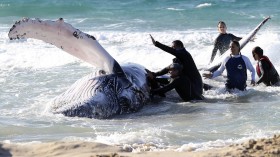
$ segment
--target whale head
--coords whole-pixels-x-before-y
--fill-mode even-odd
[[[90,74],[80,79],[73,84],[69,89],[52,100],[48,106],[51,112],[56,113],[61,113],[67,116],[74,117],[86,117],[90,118],[103,119],[110,118],[115,115],[129,113],[137,111],[143,107],[147,103],[149,99],[149,86],[147,85],[145,73],[143,69],[137,69],[140,71],[135,71],[135,67],[131,67],[127,66],[129,67],[124,68],[127,76],[119,76],[115,74],[103,75],[96,76],[96,73]]]

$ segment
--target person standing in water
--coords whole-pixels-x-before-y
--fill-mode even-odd
[[[192,99],[200,100],[204,99],[203,95],[203,85],[202,78],[191,55],[185,48],[183,44],[180,40],[176,40],[172,42],[172,47],[167,46],[159,42],[154,40],[154,38],[150,35],[152,41],[155,46],[175,56],[176,58],[173,59],[173,63],[178,63],[183,66],[181,76],[185,76],[187,78],[186,81],[190,81],[191,87],[191,91],[190,89]],[[154,73],[152,71],[153,77],[155,77],[160,76],[169,72],[168,68],[164,68],[164,69],[158,72]]]
[[[253,58],[258,62],[256,66],[256,70],[258,77],[259,75],[259,79],[257,82],[257,84],[263,83],[267,86],[280,86],[280,82],[279,75],[277,71],[267,56],[263,55],[263,50],[258,46],[256,47],[254,47],[252,51]]]
[[[213,73],[204,73],[203,76],[211,79],[216,77],[222,74],[225,69],[226,69],[227,73],[227,78],[225,86],[226,86],[227,91],[229,91],[233,89],[238,89],[242,91],[246,90],[247,72],[247,68],[251,73],[251,84],[255,86],[255,71],[248,57],[241,55],[240,50],[240,45],[238,41],[232,41],[230,45],[231,54],[223,60],[221,65],[219,69]]]
[[[229,48],[230,43],[234,40],[239,41],[243,38],[239,37],[236,37],[235,35],[226,32],[227,28],[225,22],[221,21],[219,21],[217,26],[220,34],[218,36],[215,40],[214,45],[214,49],[213,47],[211,58],[209,63],[212,63],[216,55],[218,50],[219,50],[220,54],[221,55],[225,53]],[[213,72],[217,70],[218,69],[220,65],[217,66],[210,69],[208,70],[212,72]]]

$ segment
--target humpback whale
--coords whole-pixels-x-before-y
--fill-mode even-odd
[[[47,109],[54,113],[61,113],[66,116],[75,117],[73,116],[101,119],[111,118],[115,115],[127,113],[135,112],[142,108],[149,100],[149,93],[150,89],[146,77],[147,73],[145,68],[143,66],[136,64],[129,64],[120,66],[118,62],[99,44],[95,37],[85,33],[67,23],[61,18],[55,21],[37,19],[24,18],[14,23],[8,34],[10,40],[25,38],[34,38],[49,43],[78,58],[98,68],[98,70],[78,80],[67,90],[50,101]]]

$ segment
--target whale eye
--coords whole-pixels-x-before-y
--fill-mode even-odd
[[[106,75],[106,72],[103,70],[99,70],[99,75]]]
[[[131,102],[128,98],[124,97],[120,97],[119,100],[119,102],[121,110],[121,115],[123,113],[127,113],[131,112],[130,109],[131,111],[130,105],[131,107]]]

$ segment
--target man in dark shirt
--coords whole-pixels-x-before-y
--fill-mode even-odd
[[[176,40],[172,42],[172,47],[169,47],[160,43],[160,42],[153,40],[155,39],[151,36],[152,41],[155,46],[177,57],[173,59],[173,63],[178,63],[182,65],[183,67],[181,77],[182,75],[185,79],[190,81],[191,86],[191,90],[190,90],[192,99],[199,99],[199,100],[203,99],[202,92],[203,94],[203,85],[202,78],[191,55],[184,47],[183,43],[179,40]],[[154,77],[162,75],[167,73],[169,68],[165,68],[159,72],[155,73],[154,72]]]
[[[256,46],[258,47],[253,48],[252,52],[253,58],[257,61],[258,61],[256,68],[257,75],[259,76],[259,81],[258,79],[257,84],[259,84],[263,82],[266,86],[280,86],[280,82],[279,75],[277,71],[267,56],[263,55],[263,51],[260,47]]]
[[[212,63],[216,55],[218,50],[219,50],[220,54],[221,55],[225,53],[229,48],[230,43],[235,40],[238,41],[242,39],[242,38],[234,36],[233,34],[225,32],[227,28],[225,22],[221,21],[219,21],[218,26],[218,30],[220,34],[218,36],[215,40],[214,44],[214,48],[213,48],[211,57],[210,62],[211,63]],[[220,65],[219,66],[209,69],[209,71],[213,72],[217,70],[218,69]]]
[[[167,92],[173,89],[175,89],[178,94],[183,100],[184,101],[188,101],[193,100],[193,98],[191,90],[191,83],[187,76],[183,75],[182,74],[182,69],[183,69],[182,65],[181,65],[177,63],[174,63],[167,67],[167,68],[170,74],[170,79],[168,83],[169,84],[164,85],[161,87],[154,89],[151,90],[151,95],[163,95]]]

